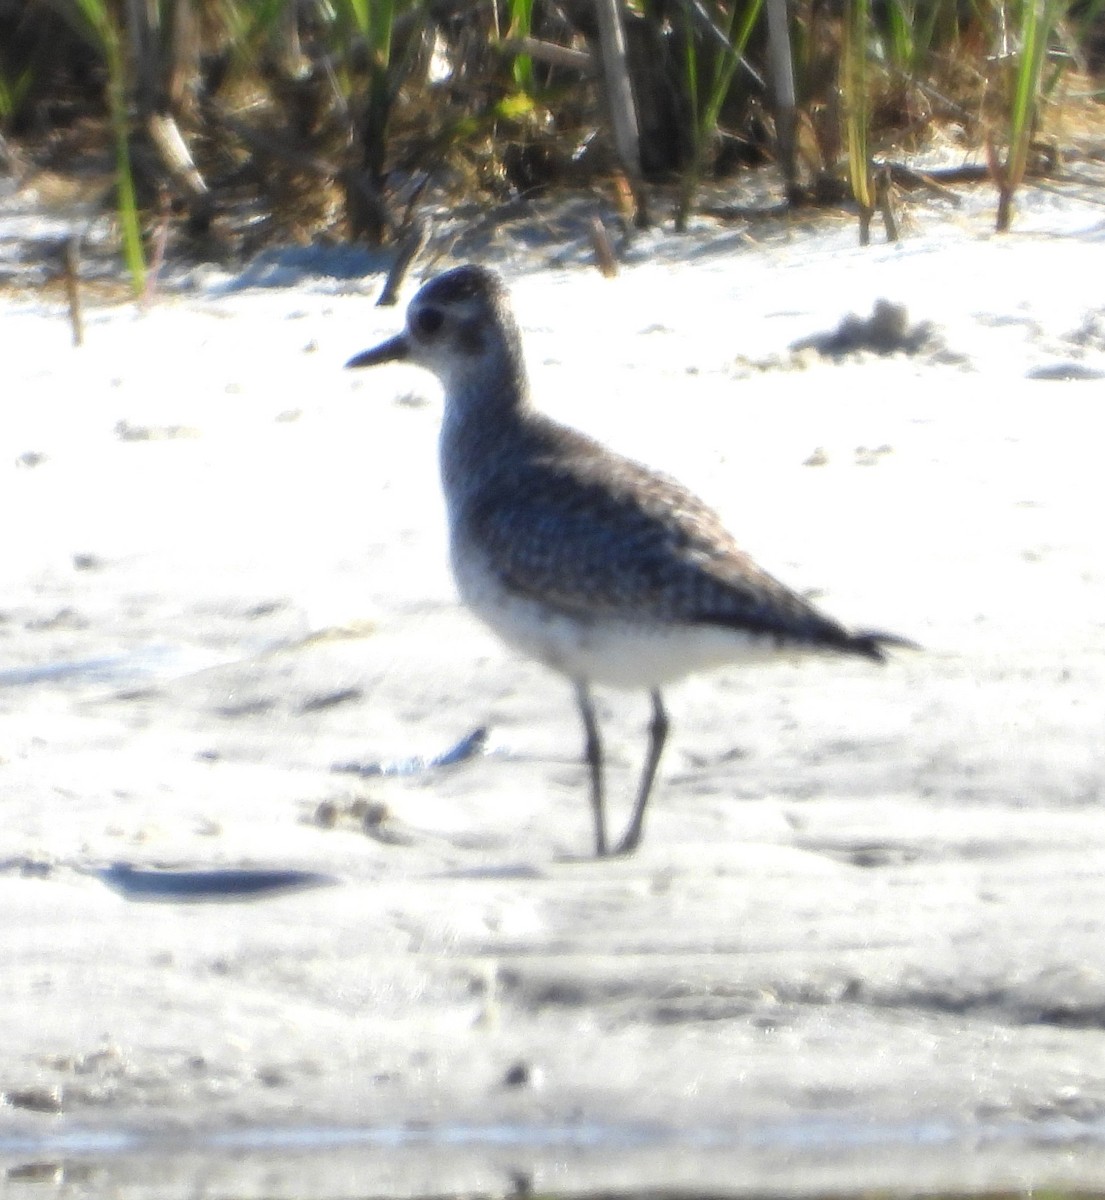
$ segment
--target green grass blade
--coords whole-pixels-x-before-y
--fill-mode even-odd
[[[1058,0],[1021,0],[1021,45],[1010,115],[1010,148],[1006,172],[1009,185],[1015,189],[1023,179],[1027,164],[1028,152],[1040,98],[1040,89],[1044,64],[1051,34],[1057,20],[1059,5]]]
[[[867,47],[866,42],[870,16],[869,0],[846,0],[843,55],[843,99],[849,178],[854,198],[861,209],[868,212],[873,209],[874,201],[870,176],[868,147],[869,103],[867,92]]]
[[[917,43],[913,35],[916,22],[913,0],[890,0],[886,10],[888,57],[897,69],[904,72],[911,72],[916,64]]]
[[[11,79],[0,71],[0,120],[9,121],[18,114],[35,78],[35,70],[29,66]]]
[[[530,35],[532,27],[533,0],[510,0],[510,15],[509,36],[513,38],[524,38]],[[515,82],[527,96],[532,96],[535,84],[532,58],[527,55],[517,55],[514,59],[512,71]]]
[[[117,195],[117,210],[122,235],[124,260],[131,278],[131,285],[135,295],[141,295],[145,289],[146,267],[139,212],[134,184],[129,145],[129,118],[127,110],[125,76],[118,36],[113,30],[107,45],[109,81],[108,90],[115,144]]]
[[[122,238],[123,256],[135,294],[140,295],[145,288],[146,269],[140,217],[134,183],[129,144],[130,122],[127,100],[130,83],[119,30],[112,12],[105,0],[56,0],[55,7],[73,27],[102,57],[107,73],[107,99],[115,152],[117,211]]]
[[[743,7],[735,0],[731,10],[727,34],[730,50],[718,57],[707,103],[704,110],[701,123],[707,136],[715,128],[734,75],[744,53],[762,8],[762,0],[752,0]]]

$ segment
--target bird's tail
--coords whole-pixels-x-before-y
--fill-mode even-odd
[[[885,648],[916,650],[922,649],[919,644],[905,637],[881,631],[861,630],[850,633],[846,649],[878,662],[886,661]]]

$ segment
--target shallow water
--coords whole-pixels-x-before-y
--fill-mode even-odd
[[[337,1147],[388,1148],[471,1146],[486,1147],[634,1149],[785,1148],[800,1152],[842,1148],[953,1145],[963,1134],[962,1128],[949,1121],[880,1125],[829,1117],[823,1119],[765,1123],[736,1129],[722,1126],[670,1130],[646,1124],[624,1124],[589,1121],[549,1125],[510,1124],[426,1126],[417,1123],[391,1126],[305,1126],[227,1128],[194,1135],[119,1129],[73,1129],[45,1136],[0,1134],[0,1154],[59,1153],[97,1157],[116,1154],[178,1151],[185,1149],[252,1153],[287,1150],[325,1151]],[[1048,1145],[1105,1145],[1105,1119],[1076,1123],[1056,1118],[1046,1120],[996,1122],[971,1131],[979,1141],[990,1144],[1025,1139]]]
[[[731,1127],[668,1129],[642,1124],[603,1123],[450,1125],[249,1127],[194,1134],[102,1128],[0,1137],[0,1177],[5,1195],[26,1196],[49,1192],[125,1196],[226,1195],[262,1198],[301,1195],[323,1200],[349,1195],[396,1196],[482,1194],[602,1196],[718,1196],[789,1195],[977,1195],[1038,1194],[1094,1196],[1063,1165],[1100,1158],[1105,1148],[1105,1122],[1005,1121],[969,1131],[948,1121],[879,1125],[829,1117]],[[1031,1179],[1023,1176],[1024,1158],[1003,1189],[995,1190],[1005,1146],[1036,1147],[1041,1166]],[[973,1187],[976,1170],[988,1181]]]

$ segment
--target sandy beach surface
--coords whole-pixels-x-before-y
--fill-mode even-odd
[[[512,656],[458,607],[448,572],[435,458],[440,399],[435,381],[404,366],[343,372],[348,357],[398,329],[402,310],[373,307],[382,278],[348,271],[348,254],[276,254],[240,276],[197,269],[149,308],[89,305],[85,346],[75,350],[59,296],[15,290],[3,296],[0,525],[0,1188],[5,1195],[328,1196],[692,1188],[744,1192],[1102,1187],[1105,1179],[1105,552],[1101,455],[1105,417],[1105,211],[1043,190],[1026,196],[1013,234],[993,237],[986,205],[918,209],[902,243],[858,249],[850,223],[800,231],[728,229],[642,242],[613,281],[577,260],[487,252],[512,285],[539,403],[549,412],[680,478],[709,499],[758,561],[846,622],[904,633],[925,647],[882,666],[826,658],[698,677],[670,694],[673,733],[639,854],[594,862],[576,715],[566,683]],[[828,354],[792,348],[882,301],[904,306],[913,352]],[[626,812],[644,747],[645,697],[603,694],[614,820]],[[239,869],[307,874],[296,889],[200,900]],[[449,766],[433,761],[481,727],[486,749]],[[177,871],[178,893],[142,891]],[[8,249],[25,236],[11,208]]]

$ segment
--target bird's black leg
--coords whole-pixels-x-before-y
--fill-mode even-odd
[[[576,697],[585,732],[584,759],[590,770],[590,791],[594,822],[596,856],[602,857],[607,854],[604,808],[602,745],[590,689],[585,681],[579,680],[576,684]]]
[[[637,847],[641,839],[644,816],[650,793],[669,729],[669,722],[659,689],[651,692],[652,708],[652,717],[649,727],[649,744],[636,801],[630,822],[625,834],[612,852],[619,855],[631,854]]]

